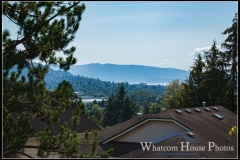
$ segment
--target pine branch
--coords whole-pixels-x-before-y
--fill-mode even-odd
[[[6,54],[13,49],[18,45],[22,43],[31,37],[34,32],[38,32],[43,26],[47,24],[52,20],[61,14],[63,13],[56,13],[55,15],[50,18],[46,21],[35,26],[32,30],[32,32],[31,32],[26,35],[25,36],[25,37],[20,40],[17,40],[16,43],[9,44],[9,46],[8,46],[3,50],[3,54],[1,55],[5,55]],[[78,5],[81,2],[74,2],[74,4],[62,11],[65,12]]]

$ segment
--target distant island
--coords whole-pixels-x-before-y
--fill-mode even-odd
[[[71,66],[70,70],[67,72],[69,72],[74,75],[82,75],[86,77],[97,78],[104,81],[124,82],[128,82],[130,84],[134,84],[145,83],[149,85],[156,85],[160,84],[163,85],[168,83],[174,79],[179,79],[180,81],[184,81],[189,76],[189,72],[184,70],[173,68],[161,68],[148,66],[138,65],[124,65],[108,64],[90,63],[92,64],[81,65],[77,65]],[[60,69],[57,67],[53,67],[53,69]]]

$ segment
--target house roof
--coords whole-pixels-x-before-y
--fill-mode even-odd
[[[221,106],[216,107],[220,110],[216,111],[212,108],[215,106],[207,106],[211,111],[207,111],[202,107],[197,108],[202,112],[195,112],[193,108],[187,108],[191,110],[191,113],[184,112],[186,108],[182,109],[178,109],[183,113],[180,114],[176,113],[176,109],[171,109],[152,115],[143,115],[121,123],[100,131],[99,145],[97,149],[97,153],[99,153],[110,148],[116,148],[112,155],[113,157],[132,158],[142,158],[181,157],[186,158],[186,156],[202,158],[237,158],[237,134],[229,135],[229,132],[233,126],[237,126],[237,115],[232,112]],[[183,137],[188,137],[186,131],[180,134],[184,136],[174,136],[153,145],[160,146],[176,146],[180,149],[181,142],[189,142],[189,146],[204,146],[206,147],[205,151],[195,151],[190,156],[190,153],[184,155],[183,152],[179,152],[167,155],[154,151],[143,151],[140,143],[114,142],[114,139],[120,135],[126,133],[132,129],[138,126],[151,119],[154,120],[172,120],[182,126],[185,127],[193,133],[195,137],[193,139],[197,141],[197,143],[192,142]],[[233,151],[215,151],[216,148],[212,147],[212,151],[208,151],[209,147],[209,143],[214,144],[218,146],[223,146],[229,147],[233,147]],[[216,113],[224,117],[223,121],[217,118],[212,114],[216,114]],[[230,137],[230,141],[226,140]]]
[[[127,121],[120,123],[105,129],[100,132],[100,136],[99,143],[103,143],[116,136],[132,128],[138,126],[136,125],[141,125],[141,123],[143,123],[150,118],[156,118],[167,119],[171,119],[167,111],[163,111],[165,112],[161,112],[161,115],[160,113],[152,115],[150,114],[144,114],[141,116],[136,117]]]
[[[56,133],[57,135],[60,131],[60,127],[61,128],[63,122],[67,122],[68,124],[69,129],[74,130],[72,131],[77,131],[77,133],[83,133],[88,130],[88,131],[97,130],[101,130],[101,128],[99,127],[87,118],[84,114],[80,114],[80,124],[75,127],[71,122],[71,113],[73,109],[74,108],[70,108],[63,113],[58,122],[54,125],[53,129]],[[47,125],[40,121],[36,121],[32,123],[34,124],[33,125],[34,131],[31,137],[34,137],[34,133],[44,130],[44,129],[46,126]]]

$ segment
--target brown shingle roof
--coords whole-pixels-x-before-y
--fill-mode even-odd
[[[141,147],[140,143],[123,142],[116,142],[110,141],[112,142],[109,142],[105,144],[99,144],[99,145],[96,151],[96,155],[100,155],[103,151],[106,151],[111,148],[114,148],[114,152],[110,155],[113,157],[120,157],[122,155],[126,155],[124,154],[130,153],[136,150],[141,148]]]
[[[221,140],[220,144],[219,141],[214,143],[219,147],[222,146],[230,147],[234,147],[234,151],[218,151],[213,147],[210,152],[208,146],[209,146],[208,142],[213,142],[215,141],[211,141],[211,138],[205,137],[201,137],[198,133],[194,133],[195,137],[196,136],[195,140],[197,140],[197,143],[194,143],[185,139],[185,138],[179,136],[175,136],[171,138],[167,139],[156,144],[153,145],[158,146],[178,147],[178,151],[173,151],[175,150],[169,151],[153,151],[152,148],[148,151],[143,151],[143,149],[141,148],[134,151],[121,156],[119,157],[122,158],[237,158],[237,145],[236,136],[237,138],[236,134],[233,139],[232,137],[230,141],[225,140],[227,139]],[[198,149],[190,150],[190,146],[199,148],[199,146],[205,146],[205,151],[195,151]],[[183,148],[183,151],[179,151],[181,150],[181,142],[185,142],[184,143],[185,146],[189,141],[189,149],[187,152],[187,148]],[[182,133],[182,135],[187,136],[187,134],[186,133]]]
[[[163,113],[162,111],[160,115],[160,113],[152,115],[150,114],[144,114],[138,117],[136,117],[127,121],[120,123],[105,129],[100,132],[100,137],[99,142],[102,143],[107,140],[123,132],[140,123],[143,122],[149,118],[160,118],[167,119],[171,118],[168,113],[169,112],[165,111]]]
[[[192,158],[231,158],[237,158],[237,136],[233,134],[232,136],[228,133],[233,126],[237,126],[237,115],[232,112],[221,106],[216,106],[219,108],[219,112],[213,110],[213,106],[207,106],[210,110],[209,112],[205,111],[202,106],[198,108],[202,111],[199,113],[195,111],[194,112],[194,108],[188,108],[191,110],[191,114],[184,112],[186,108],[180,109],[183,113],[181,115],[175,112],[177,109],[171,109],[157,114],[151,115],[143,115],[113,126],[104,130],[100,131],[100,144],[98,150],[106,150],[112,147],[117,147],[114,152],[112,156],[120,157],[125,158],[144,158],[179,157],[186,158],[187,154],[183,155],[176,154],[170,155],[158,155],[153,151],[143,151],[140,144],[129,145],[130,143],[117,142],[107,141],[125,131],[148,119],[172,119],[176,121],[186,127],[190,129],[194,133],[195,137],[194,139],[197,140],[197,144],[190,141],[189,146],[206,146],[206,151],[199,151],[191,154]],[[178,136],[175,136],[160,142],[155,145],[168,146],[178,146],[180,149],[180,142],[184,142],[188,140]],[[218,146],[231,146],[235,149],[232,151],[207,151],[209,143],[207,142],[214,142]],[[216,113],[225,117],[221,121],[212,115]],[[126,148],[126,150],[118,152],[117,148],[122,145],[123,150]],[[181,134],[187,136],[185,132]],[[230,141],[226,140],[230,137]],[[133,152],[126,153],[131,150]],[[106,145],[102,143],[107,142]],[[102,147],[105,145],[107,147]]]
[[[71,122],[71,113],[73,109],[74,108],[69,108],[71,109],[66,110],[62,115],[59,121],[54,125],[53,129],[56,133],[57,135],[60,131],[60,127],[62,126],[62,122],[67,122],[68,124],[69,129],[74,130],[72,131],[77,131],[77,133],[84,133],[87,129],[88,131],[97,130],[102,130],[97,125],[92,122],[83,114],[80,115],[80,124],[75,127],[73,125]],[[36,132],[44,130],[44,129],[46,126],[43,122],[39,121],[34,121],[33,124],[34,132],[31,136],[34,136],[34,133],[36,133]]]

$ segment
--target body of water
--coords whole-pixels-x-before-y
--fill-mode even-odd
[[[82,102],[86,104],[89,103],[93,102],[95,100],[98,102],[104,100],[108,100],[106,99],[82,99]]]

